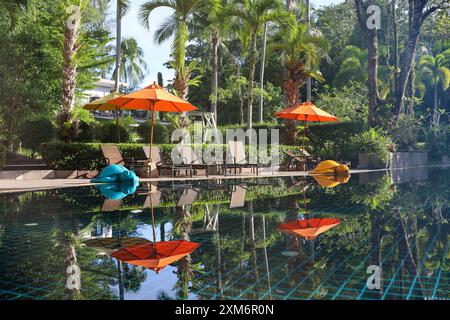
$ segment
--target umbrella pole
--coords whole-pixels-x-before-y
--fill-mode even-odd
[[[150,162],[152,162],[153,161],[152,156],[152,149],[154,137],[154,108],[152,105],[151,116],[151,125],[150,142]]]
[[[153,244],[155,244],[156,240],[156,233],[155,226],[154,211],[151,195],[150,197],[151,212],[152,226],[153,240]]]
[[[117,136],[117,140],[119,144],[120,142],[120,135],[119,120],[118,108],[116,105],[116,113],[115,111],[116,118],[116,122]]]

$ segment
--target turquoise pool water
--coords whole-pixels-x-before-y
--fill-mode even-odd
[[[450,170],[443,168],[422,168],[392,172],[353,175],[348,182],[308,178],[265,178],[232,182],[191,185],[141,185],[136,192],[120,200],[108,200],[95,188],[65,189],[0,195],[0,299],[115,299],[433,299],[449,299],[450,279],[449,250]],[[146,268],[138,265],[154,263],[150,250],[159,251],[159,268]],[[163,255],[162,244],[171,247],[173,256]],[[147,258],[131,250],[130,246],[139,247],[140,253],[148,251]],[[185,243],[196,243],[192,250],[181,250]]]

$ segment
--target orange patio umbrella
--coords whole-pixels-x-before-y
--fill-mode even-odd
[[[179,260],[195,251],[200,246],[197,243],[181,240],[179,241],[171,241],[151,243],[145,243],[129,246],[112,253],[111,256],[121,261],[131,264],[144,267],[159,272],[167,266]]]
[[[275,117],[286,119],[299,121],[303,121],[305,123],[303,145],[303,150],[305,150],[306,126],[308,122],[334,122],[339,121],[338,118],[318,108],[310,102],[306,102],[299,105],[293,106],[279,112],[275,113]]]
[[[119,106],[110,102],[110,100],[117,98],[124,95],[122,93],[114,92],[104,97],[91,102],[83,106],[83,109],[91,111],[115,111],[116,124],[117,128],[117,134],[118,142],[120,142],[119,118],[118,112],[120,108]]]
[[[119,97],[108,102],[117,105],[123,110],[142,110],[151,111],[151,122],[150,157],[150,162],[152,162],[152,149],[154,133],[154,111],[167,112],[185,112],[198,110],[198,108],[178,97],[169,93],[154,82],[153,84],[143,89],[133,93]]]
[[[312,218],[314,219],[297,220],[282,224],[278,226],[278,230],[286,233],[291,234],[298,235],[308,240],[312,240],[321,234],[331,229],[340,224],[340,220],[333,218]]]

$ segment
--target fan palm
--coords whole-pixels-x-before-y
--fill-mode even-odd
[[[280,1],[268,0],[237,0],[232,3],[224,11],[226,16],[235,18],[240,26],[241,25],[242,29],[248,31],[248,35],[250,44],[248,48],[249,52],[248,57],[249,74],[248,79],[248,128],[251,129],[253,124],[253,106],[254,94],[253,90],[257,51],[256,49],[257,37],[264,25],[271,22],[283,25],[290,26],[294,24],[295,20],[293,16],[286,10]]]
[[[419,69],[419,74],[424,80],[428,80],[431,84],[433,88],[434,92],[433,115],[433,122],[436,126],[438,123],[438,87],[440,83],[443,91],[447,90],[450,85],[450,49],[448,49],[443,52],[434,56],[430,54],[425,55],[421,57],[418,67]]]
[[[213,14],[218,11],[219,4],[219,0],[151,0],[141,5],[139,13],[139,18],[142,24],[149,28],[150,26],[149,16],[155,9],[163,7],[169,8],[173,10],[173,14],[165,20],[163,24],[157,29],[154,35],[154,41],[159,44],[167,40],[173,36],[172,53],[174,60],[173,66],[175,67],[176,73],[175,88],[179,96],[183,98],[187,98],[189,81],[188,76],[188,72],[185,61],[185,54],[186,44],[188,40],[189,32],[188,25],[190,21],[195,13],[202,13]]]
[[[144,53],[142,48],[138,46],[137,41],[133,38],[129,37],[122,40],[121,47],[121,67],[119,70],[119,78],[128,83],[134,88],[145,77],[144,72],[147,68],[147,64],[144,60]],[[117,67],[113,73],[113,77],[117,79]]]
[[[0,11],[6,11],[9,18],[11,27],[14,27],[17,23],[20,11],[26,8],[28,4],[28,0],[0,0]]]
[[[329,45],[325,38],[318,32],[313,32],[309,35],[306,24],[297,24],[288,32],[283,32],[282,40],[278,43],[272,44],[268,50],[282,50],[285,54],[286,75],[284,87],[287,100],[289,106],[299,102],[299,90],[309,77],[323,82],[323,78],[318,68],[319,63],[322,58],[327,56]],[[310,67],[306,66],[308,61]]]

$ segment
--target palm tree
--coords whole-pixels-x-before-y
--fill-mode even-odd
[[[450,85],[450,71],[449,67],[450,63],[450,49],[448,49],[443,52],[434,56],[430,54],[427,54],[421,57],[418,67],[420,76],[424,79],[429,80],[433,88],[434,92],[433,115],[433,124],[438,126],[438,84],[440,83],[443,91],[447,90]]]
[[[340,65],[337,73],[334,80],[334,85],[337,87],[342,87],[351,81],[362,82],[367,81],[367,71],[368,55],[366,50],[362,50],[358,47],[351,45],[345,47],[342,51],[340,55],[340,60],[342,61]]]
[[[115,83],[115,92],[119,92],[120,87],[121,65],[122,61],[121,57],[122,43],[122,20],[123,16],[125,16],[128,11],[130,7],[130,0],[116,0],[117,7],[116,8],[116,58],[115,77],[114,75]]]
[[[275,43],[271,45],[269,50],[280,50],[284,52],[285,56],[285,64],[286,70],[285,83],[284,87],[288,106],[294,105],[299,102],[299,88],[304,85],[308,77],[323,81],[323,77],[317,68],[321,58],[328,54],[329,46],[325,38],[318,32],[314,32],[310,35],[308,35],[307,25],[303,24],[297,24],[288,32],[284,31],[282,39],[279,43]],[[310,68],[307,68],[307,62],[309,62]]]
[[[138,46],[137,42],[133,37],[122,39],[121,46],[121,60],[119,72],[120,72],[119,77],[117,77],[117,69],[113,70],[113,77],[121,79],[125,82],[130,83],[132,87],[138,85],[140,81],[144,78],[144,72],[147,68],[147,65],[144,59],[144,53],[142,48]],[[115,66],[117,67],[117,61]]]
[[[256,47],[257,39],[262,27],[266,24],[271,22],[281,24],[292,25],[294,21],[293,17],[283,6],[280,1],[268,0],[235,0],[225,11],[225,16],[235,17],[244,30],[248,31],[248,35],[250,40],[248,59],[249,72],[248,81],[248,128],[251,129],[253,124],[253,89],[257,52]]]
[[[172,47],[172,55],[174,59],[172,65],[175,69],[176,73],[176,78],[174,84],[178,96],[185,99],[187,98],[190,76],[196,67],[194,66],[186,66],[185,55],[186,44],[188,40],[189,32],[188,25],[194,14],[199,13],[204,13],[211,14],[217,12],[219,0],[151,0],[141,5],[139,13],[139,18],[142,24],[149,28],[150,26],[149,16],[155,9],[163,7],[170,8],[175,12],[163,23],[155,33],[154,37],[154,41],[159,44],[174,36]]]
[[[27,7],[28,3],[28,0],[0,0],[0,11],[6,11],[10,21],[11,28],[15,26],[17,23],[19,15],[20,12]]]
[[[67,4],[66,18],[64,21],[64,39],[62,80],[63,84],[62,103],[61,110],[57,113],[58,134],[59,138],[66,142],[70,142],[73,137],[77,134],[79,126],[79,122],[72,113],[72,109],[75,101],[77,70],[77,62],[76,60],[77,54],[81,46],[79,43],[81,15],[90,2],[81,0],[81,1],[70,0]]]

